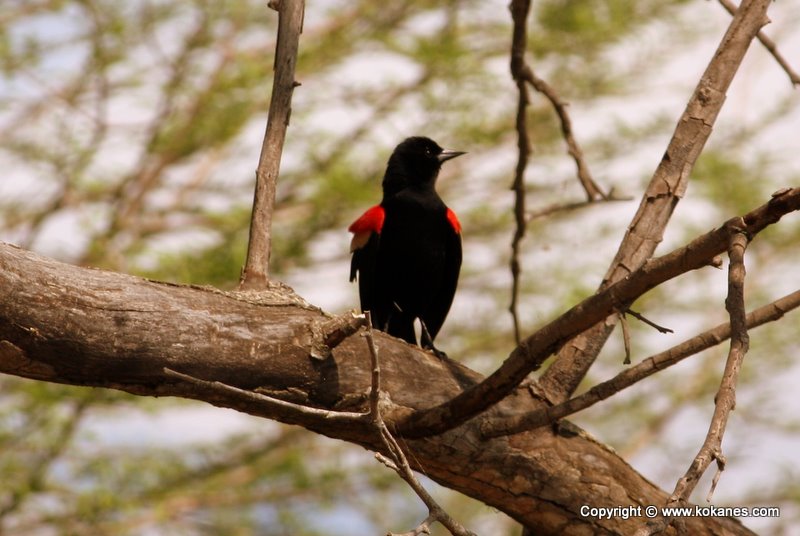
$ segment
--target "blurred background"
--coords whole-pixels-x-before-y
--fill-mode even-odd
[[[3,0],[0,23],[0,239],[60,260],[175,282],[235,288],[244,259],[255,170],[266,121],[278,16],[263,0]],[[486,374],[496,368],[514,346],[508,263],[513,226],[511,185],[516,158],[516,88],[508,72],[511,23],[506,1],[324,0],[307,2],[291,119],[278,187],[272,273],[331,314],[357,307],[357,286],[349,284],[348,224],[380,198],[380,180],[391,149],[408,135],[428,135],[445,147],[470,152],[445,166],[439,180],[440,194],[459,215],[464,228],[464,266],[453,309],[437,342],[449,355]],[[361,448],[225,409],[177,399],[144,399],[113,391],[75,388],[4,377],[0,379],[0,535],[347,535],[409,530],[426,516],[425,508],[401,480]],[[529,26],[528,61],[568,103],[575,133],[597,183],[627,201],[604,202],[533,218],[523,243],[520,320],[525,335],[597,289],[692,91],[731,18],[717,2],[656,0],[534,1]],[[754,42],[729,92],[728,99],[657,255],[765,202],[779,187],[800,184],[800,100],[787,75],[760,43]],[[782,507],[781,518],[742,520],[764,534],[800,534],[800,405],[793,391],[800,378],[800,314],[754,331],[723,446],[728,464],[714,496],[714,505]],[[694,357],[572,418],[654,482],[670,491],[702,445],[727,351],[725,345]],[[633,308],[676,332],[666,336],[631,320],[634,363],[724,321],[725,271],[708,268],[672,281],[643,297]],[[525,177],[531,213],[585,199],[551,106],[534,92],[528,118],[534,151]],[[792,215],[758,236],[747,252],[747,303],[750,310],[799,288],[800,222]],[[502,513],[424,480],[452,515],[479,534],[519,534],[520,527]],[[765,31],[796,70],[800,68],[800,4],[775,2]],[[613,335],[582,389],[623,369],[622,336]],[[704,504],[713,467],[692,499]]]

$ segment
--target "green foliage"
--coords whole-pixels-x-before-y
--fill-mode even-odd
[[[699,158],[693,174],[692,187],[698,188],[703,198],[711,200],[717,209],[724,214],[739,214],[744,213],[753,208],[755,200],[765,199],[771,193],[769,183],[760,171],[767,167],[767,162],[759,161],[752,164],[747,164],[728,152],[712,149],[704,152]]]

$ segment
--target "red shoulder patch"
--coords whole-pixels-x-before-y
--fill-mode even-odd
[[[356,234],[368,231],[373,232],[380,233],[385,219],[385,211],[383,207],[379,205],[370,208],[360,217],[355,222],[349,226],[348,231],[352,233]]]
[[[460,234],[462,228],[460,223],[454,211],[447,207],[446,217],[456,233],[456,234]]]
[[[376,205],[367,210],[364,214],[349,226],[348,231],[354,234],[351,243],[350,252],[365,246],[373,232],[380,234],[385,220],[385,211],[382,206]]]

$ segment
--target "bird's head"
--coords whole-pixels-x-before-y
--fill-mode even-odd
[[[433,185],[443,162],[466,153],[459,151],[445,150],[434,141],[426,137],[409,137],[399,144],[394,150],[389,160],[386,173],[383,180],[384,196],[393,194],[409,185]]]

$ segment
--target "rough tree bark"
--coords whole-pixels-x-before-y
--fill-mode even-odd
[[[281,286],[265,292],[223,293],[214,289],[159,283],[126,275],[66,265],[6,244],[0,246],[0,372],[46,381],[111,388],[147,396],[177,396],[191,398],[304,427],[312,431],[377,450],[384,448],[371,425],[299,414],[258,400],[183,382],[165,372],[165,368],[321,408],[352,411],[364,409],[370,384],[370,357],[363,338],[347,336],[324,361],[311,357],[332,318]],[[519,389],[481,416],[441,435],[417,440],[401,439],[415,468],[437,481],[502,510],[539,534],[629,534],[643,521],[637,517],[598,520],[580,516],[580,506],[664,505],[669,495],[638,473],[615,453],[570,423],[502,438],[483,440],[479,428],[484,419],[534,410],[537,402],[526,389]],[[480,375],[455,362],[438,358],[383,334],[375,334],[380,348],[383,388],[401,410],[421,409],[442,403],[482,379]],[[736,520],[725,518],[687,518],[690,534],[752,534]]]

